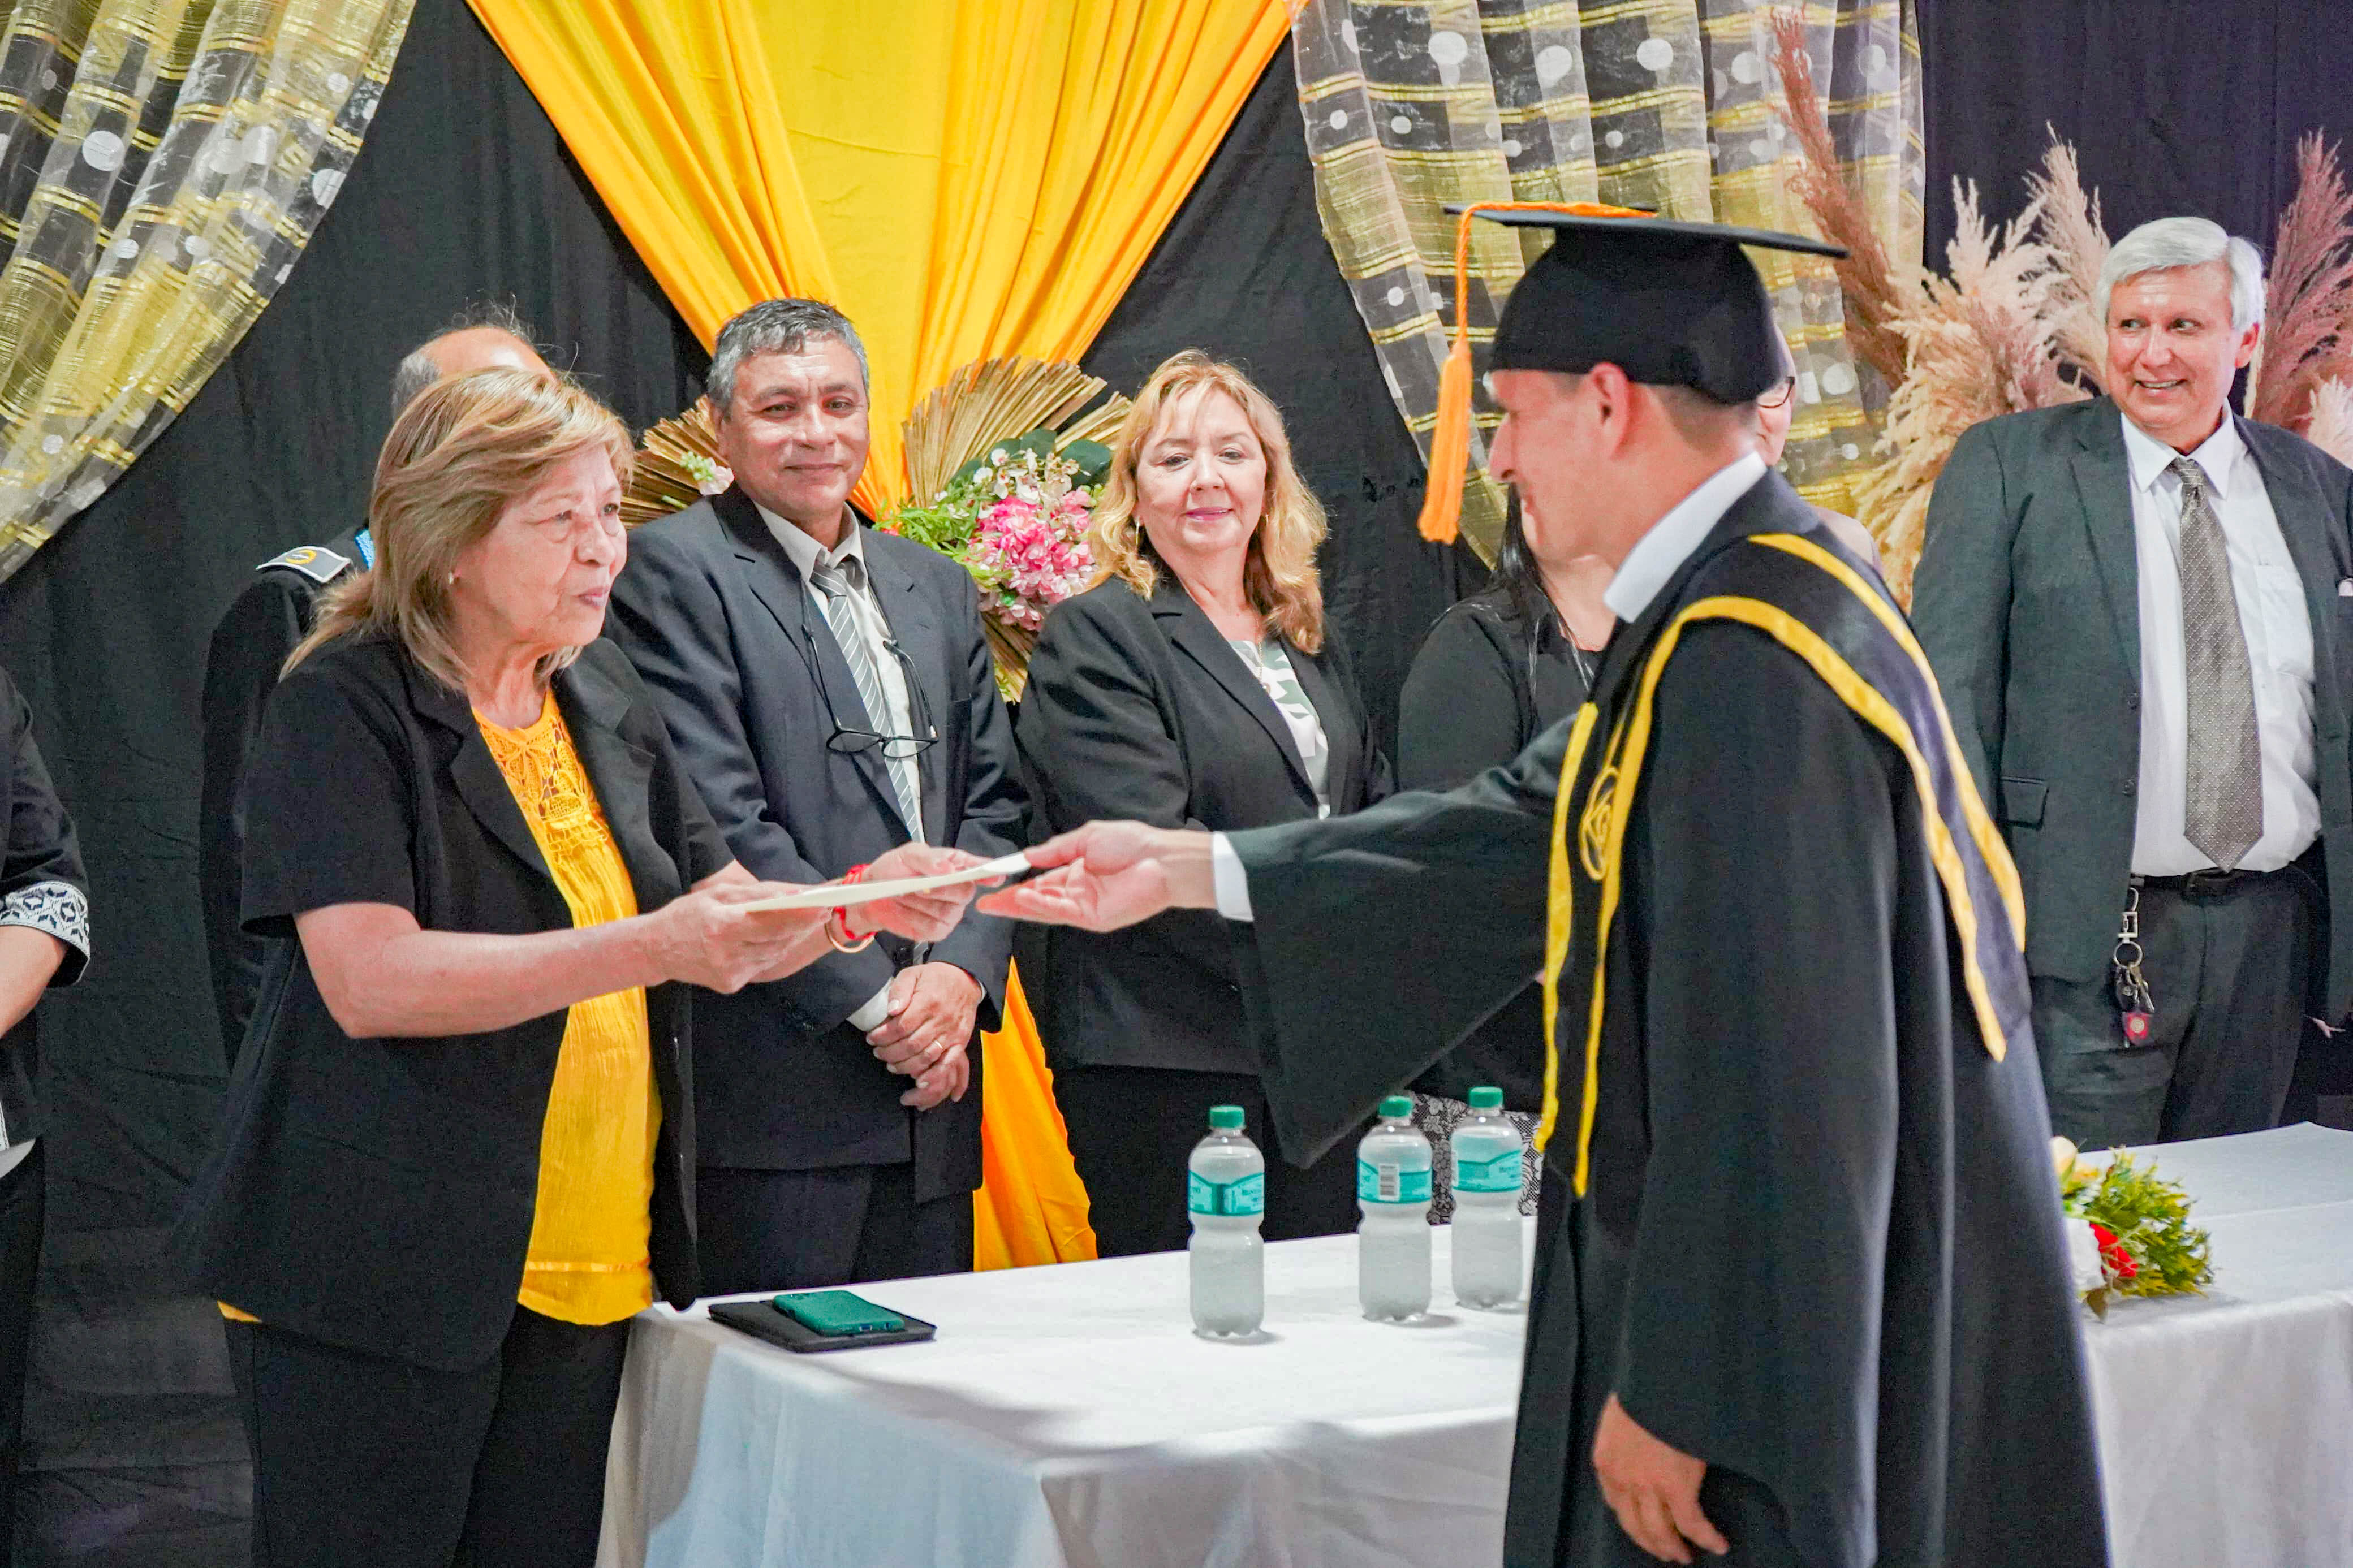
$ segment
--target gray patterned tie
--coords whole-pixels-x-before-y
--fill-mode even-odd
[[[827,618],[851,673],[866,712],[868,728],[881,734],[893,731],[878,660],[882,658],[881,631],[863,593],[865,576],[861,560],[854,555],[818,564],[809,575],[811,583],[824,597]],[[923,839],[919,775],[913,757],[892,757],[886,747],[883,760],[900,805],[902,820],[914,838]]]
[[[2189,457],[2177,457],[2168,467],[2182,485],[2179,553],[2187,689],[2187,780],[2184,828],[2189,840],[2223,870],[2232,870],[2261,837],[2263,825],[2260,749],[2250,658],[2232,585],[2225,540],[2205,470]]]

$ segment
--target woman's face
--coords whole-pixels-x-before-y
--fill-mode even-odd
[[[619,512],[621,490],[611,459],[600,446],[577,452],[549,471],[535,488],[509,502],[490,531],[460,553],[452,587],[460,622],[485,648],[536,657],[594,641],[601,633],[611,586],[627,559],[627,541]]]
[[[1185,574],[1240,562],[1262,515],[1268,476],[1267,455],[1242,406],[1225,392],[1208,388],[1185,395],[1166,404],[1138,455],[1136,515],[1156,555]]]

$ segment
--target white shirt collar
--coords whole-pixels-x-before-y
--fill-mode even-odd
[[[1625,558],[1603,595],[1606,604],[1622,622],[1630,623],[1641,616],[1673,574],[1697,548],[1730,507],[1765,476],[1766,467],[1761,456],[1752,451],[1733,461],[1694,489],[1646,531]]]
[[[809,533],[789,521],[755,502],[755,507],[767,527],[784,548],[806,584],[819,564],[835,563],[853,556],[859,559],[863,570],[863,527],[854,512],[849,514],[849,524],[839,545],[828,553]]]
[[[2219,428],[2188,455],[2201,467],[2217,495],[2231,495],[2241,459],[2248,455],[2234,419],[2226,410]],[[2152,491],[2179,454],[2169,446],[2147,434],[2120,412],[2131,478],[2137,489]]]

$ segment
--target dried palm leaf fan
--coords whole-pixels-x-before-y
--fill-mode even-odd
[[[621,503],[623,521],[629,528],[686,509],[717,488],[723,488],[724,466],[721,465],[707,399],[700,399],[687,410],[649,428],[644,435]]]
[[[1130,400],[1115,394],[1098,407],[1082,414],[1105,390],[1108,384],[1068,362],[1048,362],[1016,356],[972,363],[958,368],[917,404],[902,427],[911,494],[921,503],[939,495],[960,468],[997,444],[1042,428],[1055,430],[1057,449],[1082,439],[1105,444],[1128,409]]]

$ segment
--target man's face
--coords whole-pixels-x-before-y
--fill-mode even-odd
[[[802,527],[827,533],[836,525],[865,464],[870,441],[868,392],[857,357],[848,344],[837,339],[811,337],[799,351],[759,353],[747,360],[737,374],[731,404],[715,421],[721,459],[744,491],[762,506]]]
[[[1592,422],[1580,402],[1583,379],[1544,371],[1509,370],[1491,373],[1487,387],[1505,416],[1489,444],[1490,469],[1497,479],[1516,488],[1529,548],[1540,561],[1566,561],[1592,552],[1586,508],[1580,504],[1580,489],[1591,482],[1593,468],[1586,455]]]
[[[2218,428],[2235,370],[2250,363],[2260,331],[2260,323],[2239,332],[2232,329],[2227,263],[2221,262],[2143,272],[2119,281],[2112,291],[2107,314],[2105,388],[2130,419],[2147,434],[2181,452],[2192,449]]]
[[[516,369],[544,378],[553,374],[537,352],[529,344],[503,329],[479,326],[448,333],[427,345],[425,353],[437,367],[442,379],[493,368]]]

